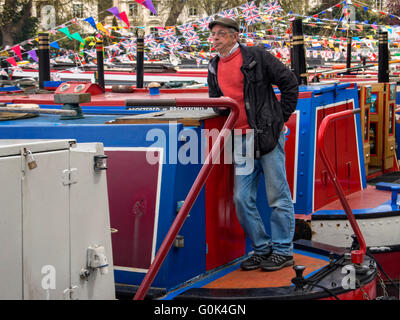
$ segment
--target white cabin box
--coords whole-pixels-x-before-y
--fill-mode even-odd
[[[102,143],[77,143],[73,140],[0,140],[0,299],[22,299],[27,300],[54,299],[115,299],[115,291],[106,177],[106,167],[95,169],[95,159],[101,159],[104,152]]]

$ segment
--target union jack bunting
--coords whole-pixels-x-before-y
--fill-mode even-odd
[[[97,57],[97,53],[95,49],[93,49],[85,51],[88,55],[94,58],[95,58]]]
[[[201,31],[207,31],[208,29],[209,23],[213,21],[214,20],[212,16],[211,16],[201,19],[198,20],[198,26]]]
[[[244,4],[239,7],[244,15],[245,16],[259,14],[259,11],[256,5],[255,6],[255,1],[251,1],[251,2]]]
[[[114,44],[108,47],[105,48],[111,51],[111,52],[115,52],[118,53],[122,52],[122,51],[119,46],[119,44]]]
[[[161,44],[156,44],[158,45],[153,46],[151,50],[151,53],[154,55],[162,54],[165,53],[164,47],[161,46]]]
[[[261,16],[257,13],[258,14],[248,13],[249,14],[245,15],[244,19],[247,23],[249,25],[257,23],[261,21]]]
[[[178,29],[181,33],[186,34],[184,33],[189,33],[190,31],[194,31],[194,28],[192,23],[191,22],[186,24],[178,26],[177,27]]]
[[[283,10],[278,1],[273,1],[264,5],[263,8],[265,11],[267,13],[271,15],[272,14],[276,14],[283,11]]]
[[[226,18],[231,18],[231,19],[235,18],[236,15],[234,9],[229,9],[219,13],[218,16]]]
[[[194,31],[192,31],[185,36],[184,36],[188,45],[199,44],[200,44],[200,40],[197,33]]]
[[[152,46],[156,45],[157,42],[156,41],[153,34],[148,34],[150,35],[146,35],[144,39],[144,44],[147,46]]]
[[[175,38],[173,41],[167,42],[166,43],[166,44],[169,48],[171,53],[172,52],[175,51],[179,49],[182,49],[182,46],[178,39],[179,38]]]
[[[159,31],[159,36],[165,41],[171,40],[170,39],[170,38],[175,36],[175,32],[173,28],[169,28],[171,29],[167,29],[165,30]]]
[[[136,42],[132,40],[132,41],[127,40],[123,42],[122,43],[123,47],[128,51],[126,52],[131,52],[135,50],[136,50]]]

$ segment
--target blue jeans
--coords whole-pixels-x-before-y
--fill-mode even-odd
[[[295,225],[294,207],[291,198],[290,190],[286,179],[285,158],[284,146],[285,142],[285,137],[282,131],[278,144],[270,153],[264,155],[258,160],[254,159],[253,134],[234,135],[234,166],[235,170],[234,183],[234,201],[236,209],[237,217],[246,234],[252,242],[253,249],[256,254],[265,254],[271,251],[283,255],[293,255],[293,240]],[[262,173],[264,173],[266,191],[269,207],[272,209],[270,222],[271,226],[271,235],[267,234],[259,212],[256,206],[256,199],[258,186]]]

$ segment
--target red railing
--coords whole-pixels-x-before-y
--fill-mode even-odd
[[[357,238],[357,240],[360,246],[360,250],[353,250],[351,253],[351,259],[353,263],[360,264],[362,263],[366,252],[366,244],[363,236],[356,220],[348,203],[343,190],[338,179],[334,169],[333,169],[332,165],[326,155],[325,150],[325,134],[329,125],[335,121],[343,118],[355,115],[356,113],[360,113],[360,109],[356,109],[354,110],[348,110],[328,115],[323,120],[318,131],[318,139],[319,151],[322,159],[327,169],[329,175],[338,195],[347,217],[354,232]]]
[[[211,98],[205,99],[187,98],[165,99],[152,98],[144,100],[143,99],[127,100],[126,103],[127,106],[148,106],[171,107],[215,107],[219,108],[223,107],[232,109],[210,152],[207,156],[204,163],[187,196],[178,214],[170,228],[155,257],[133,300],[142,300],[146,295],[171,247],[187,216],[199,194],[214,164],[212,159],[216,159],[223,148],[221,148],[221,141],[226,134],[232,130],[239,114],[239,108],[236,102],[230,98],[225,97],[221,98]],[[224,139],[223,146],[224,146],[228,139]]]

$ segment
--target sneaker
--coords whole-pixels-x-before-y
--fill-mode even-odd
[[[254,254],[240,264],[241,269],[246,271],[258,269],[261,265],[261,263],[267,259],[270,255],[272,253],[268,253],[263,255],[255,254]]]
[[[263,260],[260,266],[263,271],[275,271],[281,269],[281,268],[290,266],[294,265],[294,261],[292,256],[288,256],[276,254],[277,253],[273,253],[265,260]]]

